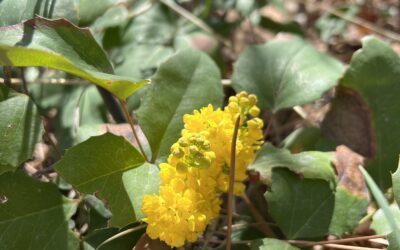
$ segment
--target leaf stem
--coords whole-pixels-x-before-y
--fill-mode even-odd
[[[146,162],[148,162],[148,159],[145,153],[143,148],[136,131],[134,125],[132,117],[129,112],[126,106],[126,102],[125,101],[119,100],[120,103],[124,113],[131,128],[136,141],[138,145],[139,149],[143,156]]]
[[[239,115],[235,123],[231,146],[231,153],[230,170],[229,181],[228,198],[227,213],[228,211],[227,217],[228,215],[227,222],[227,228],[226,245],[226,249],[229,250],[231,249],[231,245],[232,223],[233,210],[234,192],[235,174],[236,152],[236,143],[238,135],[238,131],[240,123],[240,115]]]

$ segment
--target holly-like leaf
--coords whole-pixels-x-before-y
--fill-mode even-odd
[[[276,239],[270,239],[266,238],[264,239],[260,239],[252,241],[250,245],[250,250],[267,250],[271,249],[288,250],[299,250],[299,248],[292,246],[289,244],[283,241]]]
[[[11,91],[3,85],[0,85],[0,112],[0,164],[0,174],[9,170],[15,169],[17,167],[32,156],[33,150],[36,143],[40,140],[43,130],[37,108],[28,96]]]
[[[120,99],[124,100],[148,81],[143,80],[139,81],[124,77],[113,75],[113,70],[112,66],[104,52],[94,39],[88,29],[80,29],[64,19],[50,20],[41,17],[37,17],[20,24],[4,27],[0,27],[0,65],[7,66],[16,66],[20,67],[31,66],[43,66],[61,70],[88,80],[108,90]]]
[[[55,184],[41,182],[27,176],[22,171],[17,171],[14,173],[8,172],[0,175],[0,245],[2,249],[13,250],[27,249],[36,250],[47,250],[56,249],[65,250],[78,249],[79,245],[79,241],[71,232],[68,225],[69,220],[76,210],[77,204],[74,202],[65,198],[59,193]]]
[[[368,190],[358,166],[363,165],[364,159],[362,156],[354,152],[345,146],[340,146],[336,148],[336,153],[332,164],[335,166],[338,177],[338,183],[336,187],[334,212],[330,228],[330,233],[340,236],[346,232],[352,232],[364,215],[366,214],[369,200]]]
[[[334,195],[328,182],[318,179],[303,179],[286,169],[280,168],[273,169],[271,190],[266,192],[265,197],[269,206],[269,211],[273,218],[277,223],[279,227],[289,239],[321,237],[328,234],[334,207]]]
[[[384,190],[391,186],[391,178],[390,173],[395,171],[400,150],[400,137],[396,135],[400,124],[398,117],[400,113],[400,106],[396,95],[400,90],[400,57],[389,45],[373,37],[367,37],[362,40],[363,48],[354,54],[349,67],[340,83],[341,87],[331,109],[324,122],[323,129],[327,135],[339,144],[345,144],[355,151],[371,159],[365,166],[379,187]]]
[[[325,180],[332,183],[336,183],[336,178],[333,170],[331,166],[332,157],[333,157],[332,153],[328,153],[315,151],[304,152],[296,154],[291,154],[287,149],[280,149],[275,147],[269,143],[265,143],[257,154],[255,161],[251,164],[249,168],[254,170],[260,172],[261,177],[269,183],[271,182],[272,170],[277,167],[284,167],[289,169],[294,172],[307,178],[315,178]]]
[[[275,112],[283,108],[287,108],[311,102],[321,97],[324,92],[335,86],[343,71],[343,67],[341,63],[325,54],[320,53],[310,44],[300,39],[289,41],[274,41],[261,45],[250,46],[242,52],[234,66],[234,72],[232,80],[232,85],[236,91],[245,91],[256,94],[259,98],[259,105],[264,110],[268,110]]]
[[[192,113],[194,109],[199,109],[211,104],[218,108],[222,103],[222,88],[219,70],[213,61],[205,54],[199,51],[188,49],[179,52],[170,58],[162,64],[152,80],[153,84],[148,90],[137,113],[139,123],[150,144],[152,151],[153,160],[158,158],[167,156],[171,146],[179,137],[183,124],[182,118],[184,114]]]
[[[122,175],[127,171],[143,164],[144,160],[141,154],[128,142],[124,138],[110,134],[106,134],[100,136],[92,137],[86,141],[79,144],[68,150],[65,155],[54,167],[58,174],[71,184],[80,192],[91,194],[96,193],[98,197],[106,201],[109,208],[113,215],[110,222],[112,226],[122,227],[137,220],[136,216],[137,212],[131,203],[130,196],[130,191],[125,189],[122,179]],[[136,184],[139,189],[148,184],[148,179],[140,179]]]

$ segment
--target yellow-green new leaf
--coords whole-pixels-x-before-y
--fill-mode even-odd
[[[112,93],[121,100],[124,100],[147,82],[146,80],[141,80],[137,81],[129,78],[113,75],[113,68],[102,48],[95,41],[88,29],[79,28],[68,21],[64,19],[50,20],[40,17],[35,18],[13,26],[0,27],[0,65],[5,66],[15,66],[19,67],[34,66],[41,66],[48,67],[66,72],[88,80],[104,88]]]

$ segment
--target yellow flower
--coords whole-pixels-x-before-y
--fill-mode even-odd
[[[171,146],[171,152],[166,163],[160,164],[160,195],[144,196],[142,210],[146,217],[144,221],[148,224],[147,233],[152,240],[158,238],[171,246],[176,247],[182,246],[186,241],[193,242],[197,240],[197,235],[203,232],[208,224],[219,214],[221,201],[218,194],[227,191],[229,184],[229,178],[231,147],[234,125],[238,115],[241,119],[236,146],[236,165],[234,191],[236,195],[240,195],[245,187],[242,182],[246,177],[246,167],[250,164],[261,145],[263,136],[262,132],[263,122],[257,117],[260,111],[256,105],[257,100],[256,96],[242,92],[231,98],[224,110],[214,109],[211,105],[183,116],[184,128],[181,132],[181,138]]]

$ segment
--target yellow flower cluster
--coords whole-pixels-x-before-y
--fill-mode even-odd
[[[257,99],[255,95],[249,95],[244,91],[229,99],[229,103],[224,110],[218,109],[214,110],[211,104],[199,111],[195,110],[193,114],[183,116],[184,128],[181,133],[181,137],[171,148],[167,163],[160,164],[160,176],[161,182],[159,195],[146,195],[143,200],[142,210],[146,217],[144,221],[148,223],[147,232],[150,238],[154,239],[158,238],[171,246],[176,247],[182,246],[186,241],[193,242],[197,240],[197,235],[203,232],[208,224],[219,214],[221,201],[218,194],[227,191],[229,184],[229,176],[231,145],[236,118],[241,116],[236,147],[235,195],[240,195],[245,187],[242,182],[246,177],[246,167],[253,160],[255,153],[261,146],[263,137],[262,133],[263,121],[257,117],[260,111],[256,105]]]

